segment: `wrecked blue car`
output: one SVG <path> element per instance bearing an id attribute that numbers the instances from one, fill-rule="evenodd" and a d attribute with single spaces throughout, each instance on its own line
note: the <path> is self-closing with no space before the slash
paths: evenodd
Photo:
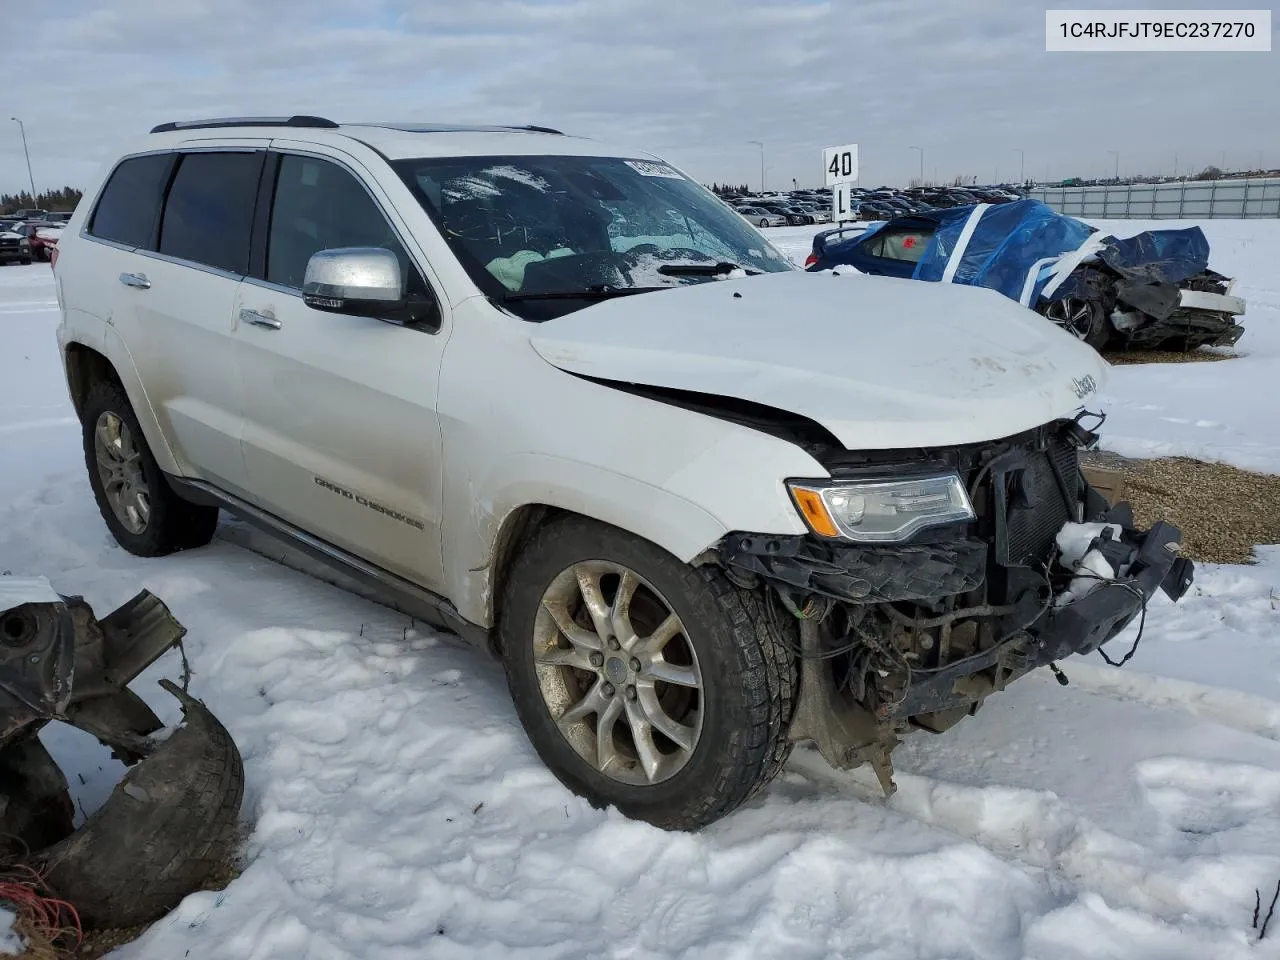
<path id="1" fill-rule="evenodd" d="M 850 266 L 863 273 L 989 287 L 1037 311 L 1095 348 L 1187 350 L 1206 345 L 1231 346 L 1244 334 L 1238 319 L 1246 311 L 1243 299 L 1230 295 L 1235 281 L 1208 268 L 1209 245 L 1200 227 L 1146 231 L 1124 238 L 1105 233 L 1077 219 L 1056 213 L 1041 201 L 1026 199 L 997 205 L 980 204 L 928 211 L 863 226 L 842 226 L 817 233 L 805 265 L 810 272 Z"/>

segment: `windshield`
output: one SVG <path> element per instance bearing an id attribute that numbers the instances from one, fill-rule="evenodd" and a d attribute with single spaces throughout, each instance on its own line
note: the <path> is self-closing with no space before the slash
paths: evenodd
<path id="1" fill-rule="evenodd" d="M 542 320 L 584 307 L 618 291 L 635 292 L 797 268 L 720 199 L 667 164 L 651 160 L 565 156 L 489 156 L 401 160 L 393 164 L 442 232 L 457 257 L 483 291 L 525 319 Z"/>

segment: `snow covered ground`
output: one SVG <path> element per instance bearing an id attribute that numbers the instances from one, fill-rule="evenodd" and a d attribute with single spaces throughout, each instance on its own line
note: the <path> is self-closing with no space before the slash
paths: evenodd
<path id="1" fill-rule="evenodd" d="M 224 720 L 244 753 L 248 784 L 244 813 L 253 828 L 246 871 L 223 892 L 195 895 L 117 956 L 142 960 L 294 960 L 298 958 L 737 958 L 1225 960 L 1280 957 L 1280 917 L 1262 944 L 1250 930 L 1256 887 L 1269 899 L 1280 872 L 1280 550 L 1264 547 L 1255 566 L 1201 566 L 1195 588 L 1181 603 L 1153 602 L 1138 656 L 1121 671 L 1092 658 L 1064 663 L 1070 686 L 1030 676 L 943 737 L 916 737 L 896 754 L 900 792 L 886 803 L 869 772 L 836 773 L 803 749 L 769 790 L 738 813 L 698 835 L 669 834 L 588 806 L 564 790 L 540 764 L 516 722 L 499 666 L 393 613 L 225 542 L 160 561 L 132 558 L 113 544 L 92 500 L 52 335 L 58 318 L 49 267 L 0 267 L 0 572 L 48 576 L 65 593 L 82 593 L 103 615 L 145 585 L 163 597 L 187 628 L 195 692 Z M 1240 274 L 1249 309 L 1241 359 L 1216 364 L 1116 368 L 1107 389 L 1108 446 L 1131 454 L 1186 452 L 1280 472 L 1280 428 L 1271 384 L 1280 379 L 1279 222 L 1206 223 L 1218 268 Z M 88 737 L 54 727 L 44 737 L 71 775 L 77 801 L 89 812 L 106 797 L 121 770 Z M 173 654 L 134 685 L 170 722 L 177 706 L 153 681 L 179 672 Z M 813 229 L 770 231 L 802 260 Z"/>

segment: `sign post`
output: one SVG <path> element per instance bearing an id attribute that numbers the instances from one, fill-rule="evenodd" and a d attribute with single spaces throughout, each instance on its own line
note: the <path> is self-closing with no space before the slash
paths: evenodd
<path id="1" fill-rule="evenodd" d="M 858 178 L 858 144 L 852 144 L 824 148 L 822 155 L 823 159 L 825 185 L 833 189 L 832 208 L 832 220 L 836 223 L 854 219 L 852 207 L 852 186 Z"/>

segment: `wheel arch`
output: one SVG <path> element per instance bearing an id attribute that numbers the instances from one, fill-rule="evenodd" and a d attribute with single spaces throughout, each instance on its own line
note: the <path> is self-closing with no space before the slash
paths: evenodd
<path id="1" fill-rule="evenodd" d="M 506 576 L 524 544 L 537 530 L 561 516 L 574 515 L 608 525 L 657 546 L 683 562 L 691 562 L 729 531 L 722 521 L 697 504 L 675 494 L 631 478 L 583 464 L 570 464 L 547 457 L 537 457 L 543 469 L 524 473 L 524 480 L 505 489 L 486 517 L 475 517 L 473 526 L 461 536 L 445 534 L 445 550 L 456 559 L 452 565 L 450 593 L 461 616 L 495 634 Z"/>
<path id="2" fill-rule="evenodd" d="M 76 339 L 68 339 L 63 348 L 64 367 L 69 395 L 77 417 L 81 417 L 89 394 L 95 383 L 107 380 L 120 384 L 131 404 L 142 429 L 144 438 L 162 471 L 172 475 L 183 475 L 176 458 L 160 427 L 146 392 L 123 342 L 112 328 L 108 327 L 104 347 L 109 349 L 113 340 L 125 362 L 119 363 L 104 351 Z"/>

